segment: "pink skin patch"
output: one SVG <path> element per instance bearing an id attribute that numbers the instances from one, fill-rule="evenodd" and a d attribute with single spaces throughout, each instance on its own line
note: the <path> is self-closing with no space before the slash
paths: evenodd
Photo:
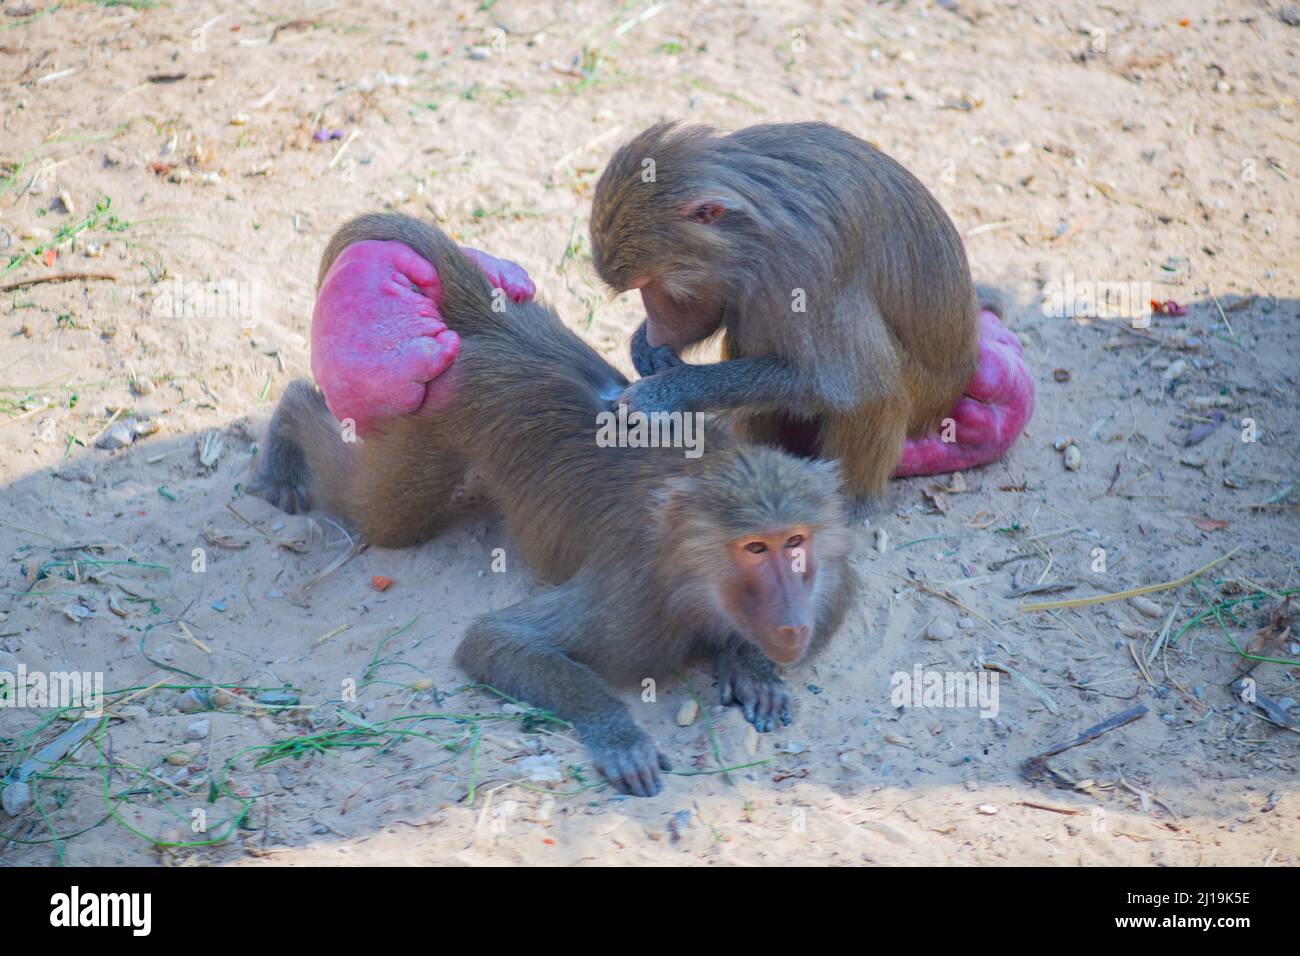
<path id="1" fill-rule="evenodd" d="M 435 410 L 450 398 L 453 378 L 440 378 L 452 365 L 460 348 L 460 338 L 441 319 L 442 288 L 436 268 L 401 242 L 371 240 L 351 245 L 337 257 L 320 288 L 313 316 L 311 339 L 312 372 L 331 412 L 338 420 L 353 419 L 358 435 L 364 436 L 378 421 L 398 415 Z M 516 303 L 533 297 L 536 288 L 520 265 L 466 248 L 464 254 L 482 270 L 494 287 L 502 288 Z"/>
<path id="2" fill-rule="evenodd" d="M 319 291 L 312 324 L 312 371 L 331 411 L 339 420 L 352 419 L 362 437 L 383 419 L 404 414 L 434 411 L 449 401 L 455 387 L 455 374 L 445 375 L 459 353 L 460 339 L 441 319 L 442 288 L 436 269 L 402 242 L 367 241 L 351 245 L 336 259 Z M 1033 414 L 1035 385 L 1024 365 L 1020 341 L 990 311 L 981 311 L 980 363 L 976 373 L 951 412 L 953 441 L 943 442 L 943 432 L 906 441 L 895 477 L 941 474 L 986 464 L 1005 455 Z M 534 297 L 535 285 L 518 264 L 466 247 L 463 251 L 496 286 L 518 303 Z"/>
<path id="3" fill-rule="evenodd" d="M 945 442 L 943 432 L 906 441 L 894 478 L 948 473 L 990 463 L 1004 455 L 1024 429 L 1034 411 L 1035 387 L 1022 359 L 1023 348 L 1017 337 L 1003 326 L 991 311 L 981 310 L 980 366 L 953 408 L 949 433 L 954 440 Z"/>

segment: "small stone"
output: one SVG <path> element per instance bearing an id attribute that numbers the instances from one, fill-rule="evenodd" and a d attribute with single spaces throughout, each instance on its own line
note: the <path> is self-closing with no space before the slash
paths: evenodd
<path id="1" fill-rule="evenodd" d="M 74 623 L 80 623 L 84 620 L 94 616 L 94 612 L 79 604 L 66 606 L 61 610 L 66 618 Z"/>
<path id="2" fill-rule="evenodd" d="M 240 112 L 233 115 L 230 119 L 230 125 L 240 126 L 248 124 L 250 120 L 249 114 Z"/>
<path id="3" fill-rule="evenodd" d="M 95 241 L 87 241 L 83 247 L 83 254 L 88 258 L 98 258 L 102 256 L 103 252 L 103 245 Z"/>
<path id="4" fill-rule="evenodd" d="M 962 617 L 957 623 L 958 628 L 964 630 L 968 630 L 975 627 L 975 622 L 973 618 L 967 617 Z"/>
<path id="5" fill-rule="evenodd" d="M 955 633 L 953 625 L 946 620 L 936 619 L 927 626 L 925 635 L 928 640 L 937 641 L 947 640 L 953 637 Z"/>
<path id="6" fill-rule="evenodd" d="M 679 727 L 687 727 L 694 723 L 698 715 L 698 703 L 692 698 L 683 702 L 676 715 L 676 722 Z"/>
<path id="7" fill-rule="evenodd" d="M 1158 604 L 1140 595 L 1129 598 L 1129 603 L 1143 615 L 1152 618 L 1162 618 L 1164 614 L 1163 608 Z"/>
<path id="8" fill-rule="evenodd" d="M 486 46 L 477 45 L 471 47 L 469 51 L 469 57 L 471 60 L 482 61 L 491 58 L 491 49 Z"/>
<path id="9" fill-rule="evenodd" d="M 519 769 L 525 774 L 528 781 L 538 783 L 562 783 L 564 778 L 564 771 L 558 759 L 552 754 L 542 754 L 525 757 L 519 764 Z"/>
<path id="10" fill-rule="evenodd" d="M 188 744 L 182 748 L 168 754 L 165 758 L 166 762 L 174 766 L 181 767 L 185 767 L 191 765 L 198 754 L 198 746 L 193 744 Z"/>
<path id="11" fill-rule="evenodd" d="M 231 706 L 234 702 L 234 697 L 226 690 L 222 688 L 216 688 L 211 693 L 210 698 L 210 702 L 213 708 L 218 709 L 225 709 Z"/>
<path id="12" fill-rule="evenodd" d="M 176 701 L 176 709 L 182 713 L 197 713 L 210 709 L 211 703 L 207 693 L 198 688 L 192 688 L 185 691 Z"/>
<path id="13" fill-rule="evenodd" d="M 216 185 L 221 183 L 222 179 L 220 173 L 215 171 L 205 171 L 200 176 L 200 183 L 203 185 Z"/>
<path id="14" fill-rule="evenodd" d="M 154 419 L 134 419 L 131 424 L 131 428 L 132 432 L 135 437 L 143 437 L 157 433 L 161 426 L 158 420 Z"/>
<path id="15" fill-rule="evenodd" d="M 1185 359 L 1179 359 L 1174 361 L 1166 368 L 1162 374 L 1162 379 L 1167 382 L 1171 382 L 1185 375 L 1189 365 Z"/>
<path id="16" fill-rule="evenodd" d="M 190 724 L 186 727 L 185 735 L 188 740 L 195 741 L 206 739 L 210 735 L 211 725 L 209 720 L 205 719 L 201 719 Z"/>
<path id="17" fill-rule="evenodd" d="M 1067 470 L 1076 471 L 1082 466 L 1082 454 L 1077 445 L 1071 444 L 1065 450 L 1063 457 L 1064 466 Z"/>
<path id="18" fill-rule="evenodd" d="M 129 423 L 119 421 L 110 426 L 96 441 L 96 447 L 107 450 L 116 450 L 130 445 L 134 440 L 135 435 Z"/>
<path id="19" fill-rule="evenodd" d="M 156 391 L 156 387 L 152 380 L 146 377 L 140 377 L 131 381 L 131 391 L 138 396 L 146 396 L 152 394 Z"/>
<path id="20" fill-rule="evenodd" d="M 976 812 L 985 815 L 995 815 L 999 813 L 1001 809 L 997 806 L 992 804 L 981 804 L 976 807 Z"/>
<path id="21" fill-rule="evenodd" d="M 29 785 L 23 782 L 14 781 L 7 784 L 0 793 L 0 804 L 9 816 L 16 817 L 32 803 L 31 791 Z"/>
<path id="22" fill-rule="evenodd" d="M 57 202 L 62 212 L 70 214 L 75 213 L 75 206 L 70 194 L 67 190 L 63 190 L 58 193 Z"/>

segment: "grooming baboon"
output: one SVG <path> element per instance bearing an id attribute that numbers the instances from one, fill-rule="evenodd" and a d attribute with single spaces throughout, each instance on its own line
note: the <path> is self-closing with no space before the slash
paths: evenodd
<path id="1" fill-rule="evenodd" d="M 623 398 L 634 410 L 734 410 L 743 435 L 841 462 L 845 485 L 862 511 L 879 502 L 906 438 L 930 431 L 948 414 L 977 367 L 980 326 L 975 293 L 961 240 L 946 212 L 918 180 L 891 158 L 850 133 L 822 123 L 758 125 L 724 136 L 710 128 L 663 123 L 646 130 L 617 150 L 596 186 L 590 229 L 595 265 L 603 280 L 617 291 L 640 289 L 647 316 L 632 342 L 633 363 L 644 378 L 630 385 Z M 683 364 L 676 354 L 723 331 L 723 362 L 701 365 Z"/>
<path id="2" fill-rule="evenodd" d="M 456 510 L 450 496 L 468 466 L 481 476 L 525 558 L 539 576 L 560 586 L 475 621 L 456 654 L 457 663 L 477 680 L 556 713 L 575 724 L 600 769 L 621 791 L 644 796 L 659 792 L 662 755 L 606 683 L 669 678 L 678 664 L 695 657 L 712 658 L 724 703 L 738 703 L 759 731 L 790 722 L 791 700 L 771 663 L 795 663 L 834 634 L 855 588 L 836 468 L 763 447 L 729 446 L 719 432 L 699 461 L 688 460 L 679 448 L 598 447 L 597 417 L 627 381 L 538 302 L 508 303 L 494 312 L 488 281 L 439 230 L 399 215 L 375 215 L 353 220 L 336 235 L 326 250 L 321 276 L 348 244 L 369 240 L 400 240 L 437 267 L 443 293 L 440 313 L 461 339 L 461 350 L 446 378 L 447 400 L 435 414 L 403 415 L 381 423 L 363 442 L 345 443 L 319 392 L 306 382 L 291 383 L 275 413 L 254 492 L 286 508 L 321 506 L 355 523 L 370 541 L 390 546 L 406 545 L 437 531 Z"/>

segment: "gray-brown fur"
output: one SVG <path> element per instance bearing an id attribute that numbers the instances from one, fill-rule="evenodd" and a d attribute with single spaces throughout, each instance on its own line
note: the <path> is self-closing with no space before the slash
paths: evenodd
<path id="1" fill-rule="evenodd" d="M 652 275 L 660 278 L 669 297 L 691 315 L 683 348 L 723 332 L 724 361 L 713 365 L 674 365 L 662 355 L 649 356 L 644 335 L 633 343 L 634 364 L 645 377 L 626 393 L 635 408 L 735 410 L 743 434 L 755 440 L 778 441 L 788 416 L 807 420 L 820 455 L 842 461 L 847 490 L 862 503 L 880 501 L 905 439 L 931 430 L 947 415 L 977 367 L 979 325 L 975 294 L 961 240 L 948 216 L 920 182 L 895 161 L 857 137 L 824 123 L 758 125 L 724 136 L 707 127 L 652 126 L 619 149 L 598 181 L 590 224 L 596 268 L 609 285 L 620 292 Z M 713 204 L 722 214 L 704 224 L 689 214 L 701 204 Z M 806 291 L 806 313 L 791 310 L 796 288 Z M 645 159 L 654 160 L 654 182 L 644 182 Z"/>
<path id="2" fill-rule="evenodd" d="M 367 239 L 402 240 L 436 266 L 444 289 L 443 318 L 462 338 L 452 402 L 436 413 L 398 417 L 356 444 L 344 443 L 317 390 L 307 382 L 292 383 L 275 415 L 254 491 L 281 505 L 325 507 L 355 524 L 374 543 L 400 547 L 437 532 L 457 511 L 453 493 L 468 467 L 481 478 L 525 559 L 539 577 L 560 586 L 474 621 L 455 658 L 472 677 L 573 721 L 592 751 L 598 767 L 623 791 L 640 794 L 658 792 L 661 755 L 606 683 L 672 678 L 673 668 L 692 656 L 713 658 L 725 701 L 738 703 L 759 729 L 770 729 L 790 717 L 790 696 L 770 665 L 719 607 L 720 559 L 723 541 L 750 532 L 801 524 L 816 529 L 816 575 L 808 578 L 816 613 L 813 647 L 821 646 L 836 631 L 856 584 L 845 558 L 849 542 L 835 468 L 761 447 L 728 447 L 721 433 L 709 434 L 702 459 L 691 461 L 673 448 L 601 448 L 596 445 L 597 415 L 608 407 L 603 395 L 627 382 L 539 302 L 507 303 L 504 312 L 492 312 L 488 282 L 436 228 L 398 215 L 365 216 L 345 226 L 328 247 L 321 274 L 347 244 Z"/>

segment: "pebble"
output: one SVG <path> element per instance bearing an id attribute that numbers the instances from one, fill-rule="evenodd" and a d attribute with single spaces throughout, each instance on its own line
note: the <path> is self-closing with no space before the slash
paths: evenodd
<path id="1" fill-rule="evenodd" d="M 968 630 L 975 627 L 975 622 L 973 618 L 967 617 L 962 617 L 957 623 L 958 628 L 964 630 Z"/>
<path id="2" fill-rule="evenodd" d="M 176 701 L 176 709 L 182 713 L 195 713 L 207 710 L 210 706 L 210 702 L 206 693 L 197 688 L 192 688 L 185 691 Z"/>
<path id="3" fill-rule="evenodd" d="M 936 619 L 927 626 L 925 635 L 928 640 L 937 641 L 947 640 L 953 637 L 955 633 L 953 625 L 949 621 Z"/>
<path id="4" fill-rule="evenodd" d="M 1143 615 L 1152 618 L 1160 618 L 1164 616 L 1164 611 L 1160 605 L 1142 596 L 1134 596 L 1129 599 L 1129 603 Z"/>
<path id="5" fill-rule="evenodd" d="M 687 727 L 694 723 L 698 715 L 698 703 L 692 698 L 683 702 L 676 715 L 676 722 L 679 727 Z"/>
<path id="6" fill-rule="evenodd" d="M 564 769 L 555 755 L 547 753 L 527 757 L 520 761 L 519 768 L 525 775 L 528 781 L 538 783 L 562 783 L 564 779 Z"/>
<path id="7" fill-rule="evenodd" d="M 188 744 L 183 747 L 168 754 L 165 759 L 170 765 L 181 767 L 189 766 L 198 754 L 198 747 L 194 744 Z"/>
<path id="8" fill-rule="evenodd" d="M 7 814 L 15 818 L 32 803 L 31 789 L 27 783 L 14 781 L 7 784 L 0 794 L 0 803 Z"/>
<path id="9" fill-rule="evenodd" d="M 230 119 L 230 125 L 240 126 L 248 124 L 250 120 L 249 114 L 240 112 L 233 115 Z"/>
<path id="10" fill-rule="evenodd" d="M 1000 811 L 1000 807 L 992 804 L 981 804 L 976 807 L 976 812 L 985 815 L 997 815 Z"/>
<path id="11" fill-rule="evenodd" d="M 1082 454 L 1077 445 L 1071 444 L 1064 450 L 1063 460 L 1064 466 L 1067 470 L 1076 471 L 1082 466 Z"/>
<path id="12" fill-rule="evenodd" d="M 1171 363 L 1162 373 L 1162 379 L 1167 382 L 1170 382 L 1185 375 L 1189 366 L 1185 359 L 1177 359 Z"/>
<path id="13" fill-rule="evenodd" d="M 157 433 L 161 427 L 160 422 L 155 419 L 138 419 L 133 420 L 131 424 L 132 434 L 136 437 L 143 437 Z"/>
<path id="14" fill-rule="evenodd" d="M 102 449 L 114 450 L 129 446 L 134 440 L 135 435 L 129 423 L 119 421 L 110 426 L 96 441 L 96 446 Z"/>
<path id="15" fill-rule="evenodd" d="M 472 46 L 469 51 L 469 57 L 471 60 L 482 61 L 491 58 L 491 49 L 486 46 Z"/>
<path id="16" fill-rule="evenodd" d="M 63 190 L 58 193 L 57 199 L 62 211 L 68 214 L 75 213 L 75 205 L 71 196 L 67 190 Z"/>
<path id="17" fill-rule="evenodd" d="M 188 740 L 195 741 L 206 739 L 210 735 L 211 725 L 209 720 L 205 719 L 201 719 L 190 724 L 186 727 L 185 735 Z"/>
<path id="18" fill-rule="evenodd" d="M 98 258 L 102 256 L 103 252 L 103 245 L 95 241 L 88 241 L 84 244 L 83 251 L 84 256 L 88 258 Z"/>

